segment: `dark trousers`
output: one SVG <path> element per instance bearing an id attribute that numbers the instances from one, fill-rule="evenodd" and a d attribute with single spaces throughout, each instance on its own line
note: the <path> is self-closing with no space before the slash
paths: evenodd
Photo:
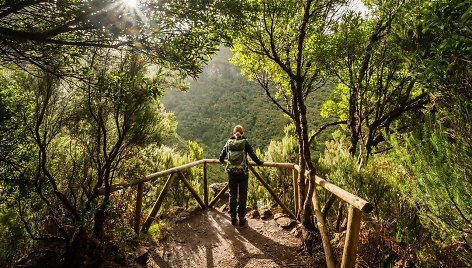
<path id="1" fill-rule="evenodd" d="M 236 218 L 236 215 L 241 219 L 245 217 L 246 213 L 246 208 L 248 185 L 248 174 L 236 174 L 228 173 L 229 183 L 229 193 L 230 197 L 229 200 L 229 205 L 231 218 Z M 239 196 L 239 202 L 238 201 Z"/>

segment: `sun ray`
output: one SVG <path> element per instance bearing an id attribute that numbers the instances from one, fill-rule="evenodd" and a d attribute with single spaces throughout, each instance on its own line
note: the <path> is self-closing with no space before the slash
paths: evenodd
<path id="1" fill-rule="evenodd" d="M 122 0 L 125 5 L 131 8 L 136 8 L 138 3 L 138 1 L 136 0 Z"/>

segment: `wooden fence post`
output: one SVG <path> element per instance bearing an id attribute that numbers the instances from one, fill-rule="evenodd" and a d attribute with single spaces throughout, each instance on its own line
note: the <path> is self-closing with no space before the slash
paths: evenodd
<path id="1" fill-rule="evenodd" d="M 144 187 L 144 183 L 139 183 L 138 186 L 137 190 L 136 205 L 135 214 L 134 225 L 134 229 L 137 235 L 139 236 L 141 220 L 142 212 L 142 206 Z"/>
<path id="2" fill-rule="evenodd" d="M 321 235 L 324 252 L 327 265 L 328 268 L 335 268 L 336 266 L 336 262 L 333 255 L 330 241 L 328 231 L 326 227 L 324 218 L 321 209 L 317 193 L 316 186 L 314 186 L 315 188 L 313 192 L 312 201 L 314 209 L 318 227 Z"/>
<path id="3" fill-rule="evenodd" d="M 294 209 L 295 215 L 298 215 L 299 211 L 298 204 L 298 182 L 297 184 L 298 178 L 298 172 L 295 168 L 293 169 L 292 170 L 293 185 L 294 203 Z"/>
<path id="4" fill-rule="evenodd" d="M 229 186 L 228 182 L 223 189 L 219 192 L 209 204 L 208 206 L 211 207 L 223 196 L 229 187 Z"/>
<path id="5" fill-rule="evenodd" d="M 154 205 L 151 211 L 142 227 L 141 231 L 145 233 L 147 233 L 147 232 L 151 225 L 155 217 L 161 206 L 167 192 L 170 187 L 171 186 L 175 176 L 174 177 L 175 173 L 171 173 L 173 174 L 170 174 L 168 179 L 165 184 L 164 187 L 160 193 L 157 200 Z"/>
<path id="6" fill-rule="evenodd" d="M 205 161 L 203 164 L 203 173 L 204 183 L 203 188 L 204 194 L 204 202 L 206 207 L 208 207 L 208 186 L 207 169 L 207 164 Z"/>
<path id="7" fill-rule="evenodd" d="M 360 210 L 352 205 L 350 205 L 349 210 L 348 219 L 348 223 L 345 241 L 344 244 L 343 254 L 341 268 L 351 268 L 355 267 L 360 228 L 362 214 L 361 210 Z"/>
<path id="8" fill-rule="evenodd" d="M 291 218 L 296 219 L 296 217 L 293 212 L 288 209 L 281 201 L 273 190 L 262 178 L 255 170 L 252 166 L 249 166 L 249 168 L 255 176 L 261 183 L 267 189 L 271 195 L 275 200 L 281 207 Z"/>
<path id="9" fill-rule="evenodd" d="M 193 188 L 184 175 L 181 171 L 179 171 L 177 172 L 180 178 L 184 184 L 194 197 L 197 201 L 202 209 L 203 209 L 206 207 L 204 203 L 198 195 L 198 194 L 194 188 L 193 190 Z"/>

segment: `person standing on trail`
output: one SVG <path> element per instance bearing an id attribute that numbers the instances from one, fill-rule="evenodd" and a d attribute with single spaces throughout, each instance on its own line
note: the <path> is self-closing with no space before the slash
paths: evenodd
<path id="1" fill-rule="evenodd" d="M 228 139 L 221 152 L 219 160 L 223 164 L 227 159 L 227 164 L 225 170 L 228 175 L 229 191 L 230 199 L 229 203 L 231 220 L 231 225 L 235 225 L 239 222 L 236 216 L 238 216 L 240 227 L 245 227 L 246 221 L 245 217 L 246 213 L 246 206 L 248 186 L 248 167 L 249 163 L 247 159 L 247 153 L 255 163 L 259 165 L 263 165 L 263 161 L 259 160 L 248 141 L 244 136 L 244 128 L 240 125 L 236 125 L 233 130 L 233 136 Z M 239 203 L 238 200 L 238 195 L 239 197 Z"/>

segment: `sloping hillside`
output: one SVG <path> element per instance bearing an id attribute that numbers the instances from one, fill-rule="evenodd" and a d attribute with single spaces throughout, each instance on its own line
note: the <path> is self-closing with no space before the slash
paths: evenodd
<path id="1" fill-rule="evenodd" d="M 290 122 L 276 106 L 270 101 L 257 83 L 253 81 L 249 81 L 239 73 L 239 69 L 231 65 L 228 61 L 231 55 L 229 49 L 223 48 L 206 67 L 197 81 L 191 81 L 188 93 L 174 90 L 166 92 L 162 99 L 165 109 L 174 113 L 178 122 L 177 133 L 185 139 L 196 141 L 204 147 L 204 157 L 216 158 L 225 141 L 231 134 L 232 127 L 237 124 L 241 124 L 245 127 L 247 136 L 254 148 L 264 149 L 269 143 L 271 139 L 277 139 L 283 137 L 283 128 Z M 320 118 L 318 110 L 323 98 L 311 99 L 309 105 L 311 107 L 309 117 L 314 129 L 320 126 L 325 119 Z M 325 89 L 316 96 L 326 97 L 329 93 L 330 89 Z"/>

